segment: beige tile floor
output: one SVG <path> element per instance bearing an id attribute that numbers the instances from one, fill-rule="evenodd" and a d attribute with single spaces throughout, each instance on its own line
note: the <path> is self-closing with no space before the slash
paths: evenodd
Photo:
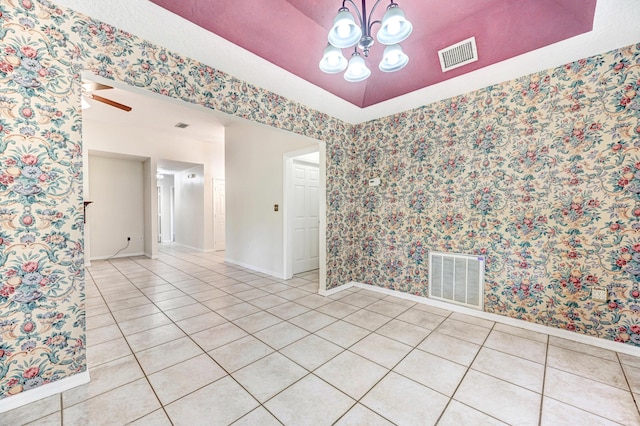
<path id="1" fill-rule="evenodd" d="M 360 289 L 348 289 L 327 299 L 317 295 L 318 272 L 306 273 L 284 281 L 223 263 L 221 253 L 205 254 L 165 246 L 159 259 L 133 258 L 94 263 L 87 273 L 87 342 L 92 383 L 0 415 L 1 425 L 116 425 L 123 424 L 156 425 L 333 425 L 482 425 L 507 424 L 530 425 L 639 425 L 640 419 L 636 402 L 640 396 L 640 359 L 625 355 Z"/>

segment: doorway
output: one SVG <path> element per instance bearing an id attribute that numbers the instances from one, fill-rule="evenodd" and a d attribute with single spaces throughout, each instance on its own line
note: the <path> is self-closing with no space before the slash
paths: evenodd
<path id="1" fill-rule="evenodd" d="M 325 183 L 325 157 L 326 148 L 324 143 L 320 142 L 317 146 L 291 152 L 284 154 L 284 197 L 283 201 L 284 231 L 284 269 L 286 278 L 290 278 L 295 274 L 319 268 L 321 285 L 319 291 L 321 295 L 327 290 L 324 288 L 326 255 L 325 251 L 326 243 L 325 228 L 326 204 L 326 195 L 323 190 Z"/>

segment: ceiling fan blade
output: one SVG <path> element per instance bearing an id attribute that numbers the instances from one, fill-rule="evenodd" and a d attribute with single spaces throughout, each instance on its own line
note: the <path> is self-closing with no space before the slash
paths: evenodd
<path id="1" fill-rule="evenodd" d="M 132 110 L 132 108 L 128 106 L 111 100 L 91 93 L 90 98 L 92 99 L 106 104 L 120 109 L 125 111 L 128 112 Z"/>
<path id="2" fill-rule="evenodd" d="M 113 87 L 104 84 L 86 80 L 82 82 L 82 89 L 86 92 L 90 92 L 98 90 L 112 89 Z"/>

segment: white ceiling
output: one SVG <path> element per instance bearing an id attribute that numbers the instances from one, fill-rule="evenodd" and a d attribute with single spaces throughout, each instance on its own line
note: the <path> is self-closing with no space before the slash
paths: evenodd
<path id="1" fill-rule="evenodd" d="M 146 0 L 54 0 L 58 3 L 137 35 L 145 39 L 217 68 L 239 78 L 303 104 L 351 123 L 358 123 L 419 107 L 446 98 L 545 69 L 562 65 L 568 62 L 600 53 L 640 41 L 640 0 L 598 0 L 593 31 L 444 82 L 364 109 L 355 106 L 313 85 L 237 46 L 185 20 Z"/>
<path id="2" fill-rule="evenodd" d="M 192 139 L 209 143 L 224 143 L 224 127 L 236 119 L 225 114 L 202 107 L 177 100 L 141 89 L 130 87 L 124 84 L 107 80 L 87 73 L 83 73 L 83 79 L 90 80 L 113 86 L 113 89 L 100 90 L 92 93 L 132 107 L 132 111 L 126 112 L 119 109 L 85 97 L 91 107 L 83 110 L 83 120 L 111 123 L 120 127 L 132 127 L 145 128 L 161 132 L 166 135 Z M 189 127 L 182 129 L 174 127 L 177 122 L 188 123 Z"/>

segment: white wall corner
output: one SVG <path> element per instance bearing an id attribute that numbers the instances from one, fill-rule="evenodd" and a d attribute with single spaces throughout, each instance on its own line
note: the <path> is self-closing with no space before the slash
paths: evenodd
<path id="1" fill-rule="evenodd" d="M 319 295 L 327 297 L 338 293 L 344 290 L 346 290 L 355 286 L 356 282 L 350 282 L 342 285 L 338 287 L 333 288 L 329 290 L 324 289 L 320 288 L 318 292 Z"/>

